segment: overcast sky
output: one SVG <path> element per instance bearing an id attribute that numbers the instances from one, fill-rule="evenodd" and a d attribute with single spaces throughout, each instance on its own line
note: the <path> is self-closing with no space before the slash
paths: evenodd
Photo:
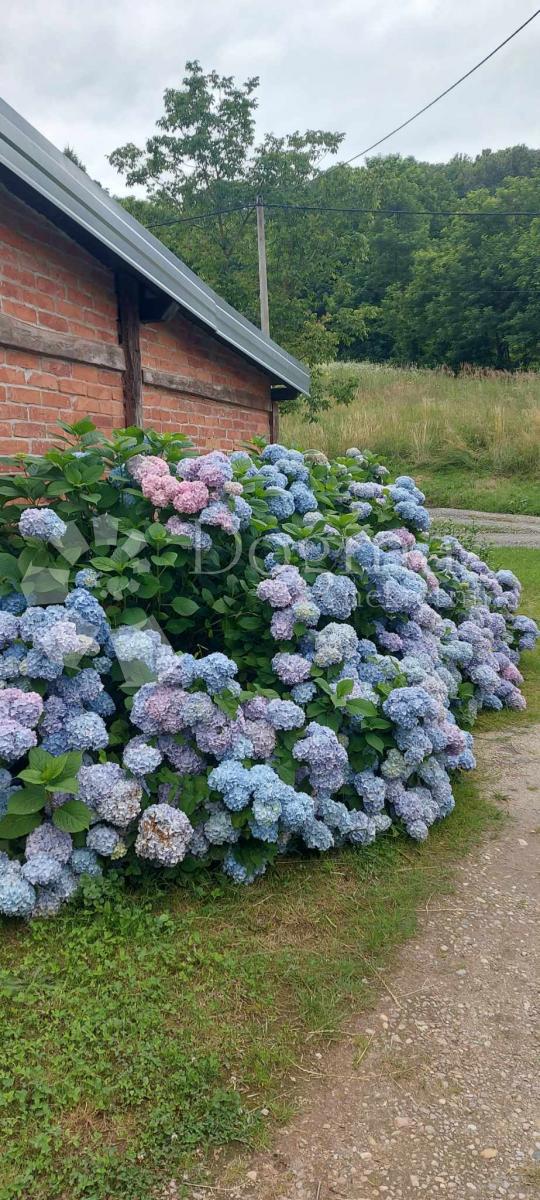
<path id="1" fill-rule="evenodd" d="M 126 189 L 104 156 L 128 140 L 140 144 L 153 132 L 165 86 L 178 86 L 186 59 L 199 58 L 204 68 L 243 78 L 260 75 L 258 131 L 282 134 L 296 129 L 321 128 L 347 132 L 343 155 L 349 157 L 392 128 L 474 64 L 534 11 L 533 0 L 402 0 L 270 0 L 263 4 L 248 0 L 62 0 L 4 1 L 1 22 L 0 55 L 0 94 L 60 148 L 72 144 L 94 177 L 119 194 Z M 383 151 L 415 155 L 432 161 L 446 159 L 460 151 L 473 155 L 485 147 L 497 148 L 520 142 L 540 146 L 540 17 L 472 78 L 385 146 Z"/>

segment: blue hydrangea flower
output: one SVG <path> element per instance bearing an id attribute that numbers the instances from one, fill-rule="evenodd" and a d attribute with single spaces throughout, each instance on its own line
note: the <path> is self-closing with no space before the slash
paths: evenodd
<path id="1" fill-rule="evenodd" d="M 253 883 L 255 879 L 263 875 L 266 869 L 266 864 L 261 864 L 257 867 L 249 870 L 236 859 L 233 853 L 229 852 L 225 857 L 222 864 L 222 870 L 234 883 L 247 885 Z"/>
<path id="2" fill-rule="evenodd" d="M 89 589 L 96 586 L 99 580 L 99 574 L 92 568 L 87 567 L 82 569 L 76 573 L 75 578 L 76 587 Z"/>
<path id="3" fill-rule="evenodd" d="M 280 521 L 284 521 L 294 513 L 295 509 L 295 499 L 291 492 L 279 487 L 272 487 L 267 490 L 266 496 L 266 500 L 268 511 Z"/>
<path id="4" fill-rule="evenodd" d="M 93 878 L 98 877 L 102 875 L 102 868 L 94 851 L 85 847 L 74 850 L 69 861 L 69 865 L 75 876 L 87 875 Z"/>
<path id="5" fill-rule="evenodd" d="M 44 507 L 38 508 L 28 508 L 22 511 L 19 521 L 19 531 L 23 537 L 33 537 L 44 542 L 61 541 L 65 534 L 67 527 L 58 515 L 51 509 Z"/>
<path id="6" fill-rule="evenodd" d="M 291 701 L 272 699 L 269 704 L 266 711 L 266 719 L 275 730 L 290 730 L 301 727 L 305 721 L 305 715 L 302 709 Z"/>
<path id="7" fill-rule="evenodd" d="M 55 858 L 44 852 L 39 852 L 28 859 L 22 868 L 22 873 L 25 879 L 34 886 L 38 885 L 47 886 L 57 883 L 60 879 L 62 868 L 61 863 Z"/>
<path id="8" fill-rule="evenodd" d="M 36 893 L 32 885 L 23 875 L 18 864 L 10 862 L 0 862 L 0 913 L 8 917 L 28 919 L 34 911 L 36 900 Z"/>
<path id="9" fill-rule="evenodd" d="M 135 737 L 124 747 L 122 764 L 136 776 L 144 776 L 150 774 L 158 768 L 162 761 L 162 753 L 158 748 L 150 745 L 143 738 Z"/>
<path id="10" fill-rule="evenodd" d="M 117 849 L 121 841 L 120 835 L 117 830 L 112 827 L 105 824 L 95 824 L 89 830 L 86 837 L 86 844 L 87 848 L 105 857 L 111 857 Z"/>
<path id="11" fill-rule="evenodd" d="M 354 581 L 347 576 L 336 575 L 329 572 L 320 572 L 312 587 L 312 599 L 318 607 L 322 615 L 345 621 L 349 618 L 357 605 L 357 590 Z"/>
<path id="12" fill-rule="evenodd" d="M 298 684 L 291 688 L 291 695 L 295 704 L 303 706 L 313 700 L 317 693 L 317 688 L 314 682 L 308 682 L 304 683 Z"/>
<path id="13" fill-rule="evenodd" d="M 240 810 L 248 804 L 252 793 L 252 787 L 249 770 L 243 767 L 237 760 L 226 760 L 211 771 L 208 777 L 208 786 L 222 795 L 224 804 L 230 809 L 234 811 Z"/>

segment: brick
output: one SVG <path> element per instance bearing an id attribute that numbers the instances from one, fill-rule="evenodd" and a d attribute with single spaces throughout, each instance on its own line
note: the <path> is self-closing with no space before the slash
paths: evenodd
<path id="1" fill-rule="evenodd" d="M 1 311 L 18 319 L 19 320 L 34 324 L 37 324 L 37 313 L 35 308 L 28 305 L 4 298 L 0 303 L 0 307 Z"/>
<path id="2" fill-rule="evenodd" d="M 66 295 L 66 289 L 67 285 L 56 280 L 47 275 L 36 274 L 35 279 L 35 284 L 36 288 L 40 293 L 44 293 L 52 297 L 64 299 Z"/>
<path id="3" fill-rule="evenodd" d="M 55 374 L 48 372 L 31 369 L 27 373 L 27 382 L 31 383 L 32 387 L 45 390 L 58 391 L 58 379 Z"/>
<path id="4" fill-rule="evenodd" d="M 70 326 L 68 322 L 65 318 L 61 317 L 54 313 L 38 311 L 38 323 L 42 326 L 53 330 L 57 332 L 70 333 Z"/>

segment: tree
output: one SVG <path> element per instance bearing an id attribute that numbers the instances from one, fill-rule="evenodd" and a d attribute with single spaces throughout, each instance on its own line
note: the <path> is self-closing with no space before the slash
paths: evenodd
<path id="1" fill-rule="evenodd" d="M 188 61 L 180 88 L 167 88 L 156 132 L 140 148 L 130 143 L 113 151 L 109 159 L 131 186 L 143 186 L 146 198 L 127 197 L 123 204 L 224 297 L 255 323 L 260 319 L 254 198 L 262 193 L 266 206 L 267 254 L 272 336 L 289 350 L 312 364 L 337 357 L 459 365 L 468 362 L 510 369 L 539 362 L 538 220 L 492 216 L 496 210 L 540 211 L 540 151 L 525 146 L 483 151 L 474 159 L 458 154 L 448 163 L 428 163 L 394 154 L 369 159 L 364 166 L 336 165 L 327 171 L 327 157 L 338 153 L 344 134 L 323 130 L 296 131 L 281 137 L 269 133 L 257 141 L 255 131 L 258 79 L 252 76 L 241 83 Z M 473 220 L 452 214 L 477 208 L 487 217 Z"/>
<path id="2" fill-rule="evenodd" d="M 444 362 L 455 368 L 466 362 L 501 369 L 515 369 L 524 365 L 536 365 L 540 360 L 540 289 L 537 266 L 540 237 L 540 221 L 530 222 L 527 217 L 496 216 L 497 212 L 540 210 L 540 174 L 530 179 L 516 178 L 491 194 L 485 189 L 469 193 L 464 208 L 486 213 L 484 218 L 471 219 L 455 217 L 450 220 L 441 239 L 416 253 L 410 280 L 404 287 L 394 286 L 387 292 L 382 307 L 382 319 L 393 347 L 392 356 L 399 361 L 414 361 L 431 365 Z"/>
<path id="3" fill-rule="evenodd" d="M 74 148 L 68 144 L 63 148 L 63 154 L 81 170 L 85 173 L 87 173 L 87 168 L 78 155 Z"/>
<path id="4" fill-rule="evenodd" d="M 148 225 L 164 220 L 155 230 L 171 248 L 232 303 L 253 320 L 258 320 L 258 280 L 254 217 L 249 210 L 230 214 L 226 211 L 241 205 L 252 205 L 261 190 L 267 199 L 302 198 L 302 191 L 315 178 L 321 157 L 337 151 L 344 135 L 320 130 L 297 131 L 281 139 L 268 134 L 258 146 L 255 142 L 256 76 L 238 86 L 232 77 L 221 77 L 214 71 L 204 74 L 198 61 L 186 63 L 181 89 L 167 89 L 164 94 L 164 113 L 157 123 L 160 132 L 147 140 L 142 150 L 130 143 L 112 152 L 108 160 L 127 180 L 128 185 L 143 185 L 147 191 L 147 201 L 127 200 L 126 207 Z M 305 242 L 298 248 L 296 231 L 283 215 L 270 209 L 268 220 L 268 254 L 272 293 L 272 328 L 275 337 L 304 357 L 334 357 L 338 340 L 328 331 L 328 321 L 316 311 L 329 287 L 329 245 L 317 246 L 316 240 L 309 242 L 311 251 L 303 270 L 300 259 L 306 257 Z M 183 217 L 219 210 L 216 220 L 182 223 Z"/>

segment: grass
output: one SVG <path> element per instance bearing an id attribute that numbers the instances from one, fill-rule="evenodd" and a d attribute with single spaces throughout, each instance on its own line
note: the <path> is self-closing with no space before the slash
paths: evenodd
<path id="1" fill-rule="evenodd" d="M 496 569 L 504 567 L 513 571 L 522 582 L 523 588 L 521 609 L 528 615 L 540 623 L 540 550 L 521 548 L 496 547 L 489 551 L 489 563 Z M 540 721 L 540 644 L 535 651 L 523 653 L 520 666 L 526 680 L 522 689 L 527 700 L 527 709 L 522 712 L 506 712 L 502 719 L 505 728 Z M 478 725 L 479 729 L 497 729 L 501 726 L 501 718 L 497 719 L 497 714 L 481 715 Z"/>
<path id="2" fill-rule="evenodd" d="M 1 1147 L 0 1200 L 160 1200 L 167 1181 L 184 1179 L 204 1181 L 212 1147 L 263 1145 L 276 1121 L 286 1119 L 293 1109 L 299 1081 L 312 1071 L 318 1045 L 338 1036 L 343 1019 L 373 1004 L 395 947 L 414 934 L 418 913 L 433 895 L 451 890 L 455 863 L 500 817 L 476 775 L 457 782 L 457 809 L 420 847 L 399 836 L 388 836 L 366 851 L 283 863 L 250 889 L 241 890 L 206 876 L 191 885 L 157 892 L 105 890 L 51 921 L 16 927 L 4 925 L 0 954 L 0 1005 L 3 1035 L 0 1067 Z M 526 611 L 540 612 L 539 551 L 492 551 L 493 556 L 523 576 Z M 526 688 L 534 705 L 540 701 L 538 657 L 528 656 Z M 484 729 L 524 721 L 523 713 L 481 719 Z"/>
<path id="3" fill-rule="evenodd" d="M 331 455 L 342 453 L 350 444 L 371 449 L 397 471 L 416 474 L 423 480 L 430 504 L 540 514 L 540 375 L 532 372 L 515 375 L 491 371 L 466 372 L 457 377 L 445 371 L 395 367 L 365 363 L 331 365 L 328 369 L 329 393 L 334 373 L 356 373 L 359 390 L 351 406 L 333 406 L 318 423 L 308 424 L 299 412 L 283 417 L 282 436 L 286 442 L 323 449 Z"/>
<path id="4" fill-rule="evenodd" d="M 492 512 L 540 516 L 540 483 L 533 479 L 514 477 L 510 478 L 478 474 L 474 471 L 454 470 L 450 469 L 436 473 L 425 470 L 416 471 L 413 466 L 412 470 L 426 494 L 429 505 L 433 507 L 456 507 L 484 512 Z"/>
<path id="5" fill-rule="evenodd" d="M 159 1184 L 188 1172 L 201 1178 L 196 1149 L 231 1143 L 261 1144 L 268 1124 L 260 1109 L 270 1109 L 270 1121 L 284 1119 L 291 1110 L 297 1084 L 312 1067 L 317 1044 L 337 1036 L 344 1016 L 373 1002 L 392 949 L 415 932 L 417 912 L 433 894 L 450 889 L 453 862 L 497 817 L 497 811 L 483 797 L 475 780 L 460 782 L 458 810 L 419 848 L 399 836 L 386 838 L 368 851 L 284 864 L 253 888 L 242 891 L 208 881 L 192 896 L 178 889 L 156 898 L 125 893 L 96 908 L 68 910 L 53 921 L 5 931 L 0 960 L 3 1049 L 1 1068 L 2 1134 L 1 1200 L 150 1200 Z"/>

